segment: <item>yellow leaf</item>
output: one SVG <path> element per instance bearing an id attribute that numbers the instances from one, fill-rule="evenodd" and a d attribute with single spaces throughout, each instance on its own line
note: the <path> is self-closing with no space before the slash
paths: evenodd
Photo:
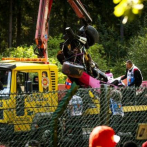
<path id="1" fill-rule="evenodd" d="M 133 0 L 133 2 L 137 4 L 138 2 L 139 4 L 139 0 Z"/>
<path id="2" fill-rule="evenodd" d="M 122 0 L 113 0 L 113 3 L 116 4 L 120 2 Z"/>
<path id="3" fill-rule="evenodd" d="M 132 7 L 135 9 L 136 9 L 140 10 L 143 9 L 144 5 L 142 4 L 136 4 Z"/>
<path id="4" fill-rule="evenodd" d="M 121 5 L 117 5 L 115 8 L 114 12 L 115 16 L 119 17 L 123 15 L 125 10 L 125 8 Z"/>
<path id="5" fill-rule="evenodd" d="M 133 7 L 132 11 L 134 14 L 138 14 L 139 12 L 139 10 L 134 8 Z"/>

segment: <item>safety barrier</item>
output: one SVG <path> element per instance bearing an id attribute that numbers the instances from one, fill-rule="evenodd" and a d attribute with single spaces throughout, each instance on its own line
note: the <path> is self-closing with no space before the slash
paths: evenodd
<path id="1" fill-rule="evenodd" d="M 42 93 L 11 94 L 12 95 L 4 94 L 0 94 L 0 144 L 11 147 L 21 147 L 25 146 L 38 145 L 46 147 L 49 146 L 58 147 L 88 147 L 89 136 L 93 128 L 100 125 L 104 125 L 111 126 L 115 130 L 116 134 L 120 136 L 121 139 L 118 145 L 119 146 L 126 141 L 131 140 L 135 141 L 139 146 L 146 140 L 147 124 L 147 88 L 134 89 L 136 88 L 111 88 L 106 85 L 102 85 L 101 89 L 79 89 L 74 83 L 69 91 L 62 91 Z"/>
<path id="2" fill-rule="evenodd" d="M 140 147 L 147 137 L 147 88 L 134 89 L 136 88 L 111 88 L 106 85 L 102 85 L 101 89 L 79 89 L 69 102 L 68 106 L 65 109 L 62 115 L 58 119 L 58 128 L 57 135 L 58 137 L 57 144 L 54 144 L 54 146 L 71 147 L 88 147 L 89 136 L 94 127 L 101 125 L 106 125 L 111 127 L 115 130 L 116 134 L 120 136 L 121 139 L 118 145 L 119 146 L 125 142 L 131 140 L 135 141 Z"/>

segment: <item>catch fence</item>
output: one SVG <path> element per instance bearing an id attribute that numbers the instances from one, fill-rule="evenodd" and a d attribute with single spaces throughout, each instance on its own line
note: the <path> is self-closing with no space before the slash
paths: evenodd
<path id="1" fill-rule="evenodd" d="M 0 140 L 1 144 L 11 147 L 15 146 L 21 147 L 25 146 L 38 145 L 46 147 L 48 146 L 59 147 L 88 147 L 89 136 L 94 127 L 101 125 L 106 125 L 111 127 L 115 130 L 116 134 L 120 136 L 121 139 L 118 145 L 118 147 L 126 141 L 131 140 L 135 141 L 140 147 L 142 143 L 146 140 L 147 132 L 147 88 L 134 89 L 136 88 L 121 88 L 117 89 L 111 88 L 106 85 L 102 85 L 101 89 L 79 89 L 74 83 L 69 91 L 64 91 L 50 92 L 44 93 L 22 94 L 0 95 Z"/>

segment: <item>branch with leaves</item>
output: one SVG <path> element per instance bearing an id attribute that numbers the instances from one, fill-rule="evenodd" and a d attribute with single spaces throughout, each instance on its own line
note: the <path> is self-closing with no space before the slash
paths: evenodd
<path id="1" fill-rule="evenodd" d="M 122 23 L 124 24 L 128 22 L 129 21 L 133 20 L 135 16 L 135 15 L 140 14 L 142 9 L 144 8 L 143 1 L 146 1 L 144 0 L 113 0 L 114 4 L 117 4 L 114 9 L 114 15 L 118 17 L 124 16 L 122 17 L 124 17 Z"/>

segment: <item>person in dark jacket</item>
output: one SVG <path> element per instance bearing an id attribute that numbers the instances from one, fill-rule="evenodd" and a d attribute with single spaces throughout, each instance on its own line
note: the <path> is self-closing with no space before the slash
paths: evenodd
<path id="1" fill-rule="evenodd" d="M 125 76 L 121 77 L 121 80 L 123 80 L 127 78 L 127 86 L 132 86 L 139 87 L 142 83 L 143 78 L 141 72 L 138 67 L 137 67 L 133 64 L 131 60 L 128 60 L 126 63 L 126 72 Z"/>

